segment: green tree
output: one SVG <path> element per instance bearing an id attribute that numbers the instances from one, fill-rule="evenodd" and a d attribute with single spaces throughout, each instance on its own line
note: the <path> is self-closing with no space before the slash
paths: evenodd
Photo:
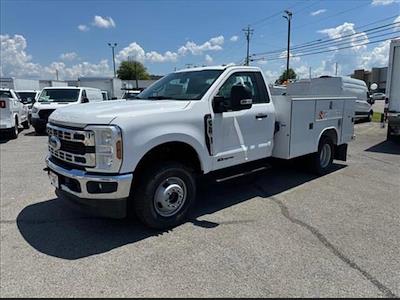
<path id="1" fill-rule="evenodd" d="M 295 79 L 297 78 L 297 74 L 295 72 L 292 68 L 289 68 L 288 73 L 286 69 L 275 83 L 282 84 L 288 80 L 291 79 Z"/>
<path id="2" fill-rule="evenodd" d="M 143 64 L 137 61 L 122 61 L 117 71 L 118 78 L 119 78 L 123 80 L 146 80 L 150 79 L 150 76 L 147 71 Z"/>

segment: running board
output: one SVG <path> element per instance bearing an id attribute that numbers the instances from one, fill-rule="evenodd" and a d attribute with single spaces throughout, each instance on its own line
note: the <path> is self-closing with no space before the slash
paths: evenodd
<path id="1" fill-rule="evenodd" d="M 216 179 L 216 182 L 220 183 L 226 181 L 236 178 L 248 175 L 253 174 L 257 172 L 263 171 L 271 168 L 271 166 L 269 165 L 267 166 L 265 166 L 254 169 L 247 171 L 246 171 L 229 176 L 221 178 Z"/>

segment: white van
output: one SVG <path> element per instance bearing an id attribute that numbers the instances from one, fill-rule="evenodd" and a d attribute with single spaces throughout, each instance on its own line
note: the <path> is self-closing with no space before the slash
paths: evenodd
<path id="1" fill-rule="evenodd" d="M 98 102 L 103 101 L 103 96 L 100 89 L 85 87 L 46 87 L 41 92 L 32 108 L 31 122 L 37 133 L 45 133 L 48 118 L 51 113 L 58 108 L 70 105 L 92 102 Z"/>

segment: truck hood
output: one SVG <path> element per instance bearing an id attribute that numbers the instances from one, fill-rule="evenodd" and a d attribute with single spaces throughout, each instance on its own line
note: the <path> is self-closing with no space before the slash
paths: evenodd
<path id="1" fill-rule="evenodd" d="M 57 109 L 49 116 L 49 121 L 58 124 L 77 127 L 84 127 L 89 124 L 110 124 L 115 118 L 134 117 L 142 115 L 150 115 L 165 112 L 181 110 L 185 108 L 191 101 L 161 100 L 156 101 L 152 100 L 109 100 L 111 101 L 73 105 Z"/>

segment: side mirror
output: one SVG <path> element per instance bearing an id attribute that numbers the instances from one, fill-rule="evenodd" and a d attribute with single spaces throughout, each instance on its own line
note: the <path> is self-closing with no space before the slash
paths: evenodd
<path id="1" fill-rule="evenodd" d="M 84 97 L 83 99 L 82 97 L 81 103 L 88 103 L 89 101 L 90 100 L 86 97 Z"/>
<path id="2" fill-rule="evenodd" d="M 228 100 L 222 96 L 215 96 L 213 100 L 213 109 L 215 113 L 221 113 L 229 111 L 238 111 L 251 108 L 252 106 L 252 95 L 251 91 L 248 87 L 241 85 L 236 85 L 231 88 L 231 96 Z"/>
<path id="3" fill-rule="evenodd" d="M 246 109 L 250 109 L 252 106 L 252 93 L 250 89 L 246 86 L 240 85 L 236 85 L 231 88 L 231 100 L 230 107 L 232 111 L 238 111 Z"/>
<path id="4" fill-rule="evenodd" d="M 371 98 L 366 101 L 371 105 L 373 105 L 375 102 L 375 100 Z"/>

